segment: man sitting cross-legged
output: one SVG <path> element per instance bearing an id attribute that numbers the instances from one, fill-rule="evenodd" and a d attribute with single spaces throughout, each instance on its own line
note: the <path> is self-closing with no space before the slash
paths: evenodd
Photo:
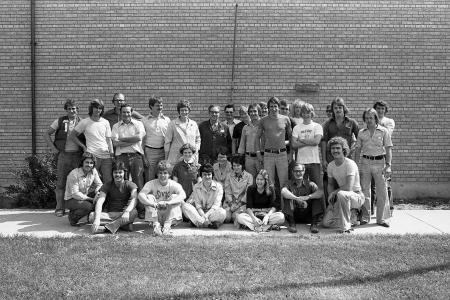
<path id="1" fill-rule="evenodd" d="M 183 214 L 197 227 L 208 227 L 216 229 L 222 225 L 226 217 L 226 211 L 221 207 L 221 203 L 223 195 L 223 189 L 220 183 L 212 179 L 213 175 L 213 168 L 211 164 L 208 163 L 201 166 L 199 171 L 202 177 L 202 181 L 194 185 L 193 192 L 189 200 L 182 205 Z"/>
<path id="2" fill-rule="evenodd" d="M 100 233 L 105 231 L 105 228 L 114 234 L 120 228 L 129 231 L 133 230 L 132 224 L 137 215 L 136 207 L 137 187 L 135 183 L 124 179 L 127 170 L 123 161 L 118 161 L 113 164 L 113 181 L 103 184 L 96 199 L 95 207 L 95 211 L 90 214 L 89 219 L 92 224 L 92 233 Z"/>
<path id="3" fill-rule="evenodd" d="M 311 223 L 310 229 L 311 233 L 319 233 L 318 224 L 323 215 L 323 207 L 322 203 L 323 191 L 314 182 L 304 179 L 304 176 L 306 168 L 303 164 L 297 162 L 293 165 L 292 172 L 292 176 L 286 185 L 282 188 L 281 193 L 284 203 L 283 212 L 288 223 L 288 231 L 292 233 L 298 232 L 297 231 L 295 223 Z"/>
<path id="4" fill-rule="evenodd" d="M 182 217 L 180 205 L 186 197 L 186 195 L 181 185 L 175 181 L 170 179 L 169 169 L 171 169 L 171 166 L 167 161 L 163 160 L 157 164 L 157 178 L 146 183 L 138 196 L 139 200 L 145 207 L 146 220 L 150 222 L 150 226 L 152 226 L 154 235 L 158 236 L 165 235 L 170 235 L 171 226 L 179 223 L 182 219 Z M 161 223 L 163 224 L 163 228 L 161 230 Z"/>

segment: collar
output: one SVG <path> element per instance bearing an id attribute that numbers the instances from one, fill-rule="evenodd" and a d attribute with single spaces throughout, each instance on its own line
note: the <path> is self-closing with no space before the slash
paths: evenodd
<path id="1" fill-rule="evenodd" d="M 344 115 L 344 122 L 350 121 L 349 120 L 349 119 L 347 115 Z M 331 120 L 334 121 L 336 124 L 336 120 L 334 116 L 331 118 L 330 117 L 330 122 Z"/>
<path id="2" fill-rule="evenodd" d="M 383 131 L 382 130 L 381 125 L 379 124 L 377 124 L 375 128 L 375 130 Z M 363 129 L 363 131 L 369 130 L 369 127 L 368 129 L 367 124 Z"/>
<path id="3" fill-rule="evenodd" d="M 119 121 L 119 126 L 123 126 L 122 125 L 126 126 L 131 124 L 132 125 L 136 126 L 136 120 L 135 120 L 132 118 L 130 122 L 131 123 L 126 124 L 128 123 L 126 123 L 122 120 Z"/>
<path id="4" fill-rule="evenodd" d="M 214 180 L 212 180 L 210 188 L 211 190 L 216 191 L 217 189 L 217 185 L 218 183 Z M 204 191 L 208 191 L 207 189 L 201 181 L 200 183 L 201 187 Z"/>
<path id="5" fill-rule="evenodd" d="M 293 186 L 298 187 L 306 186 L 305 183 L 304 179 L 303 178 L 300 182 L 294 179 L 291 179 L 291 182 Z"/>
<path id="6" fill-rule="evenodd" d="M 147 117 L 147 119 L 167 119 L 167 118 L 164 114 L 160 113 L 162 114 L 157 116 L 156 117 L 151 114 L 150 113 Z"/>
<path id="7" fill-rule="evenodd" d="M 81 177 L 86 177 L 90 175 L 93 175 L 94 173 L 95 166 L 92 170 L 86 174 L 84 172 L 81 166 L 80 168 L 79 166 L 78 171 L 78 175 Z"/>
<path id="8" fill-rule="evenodd" d="M 177 117 L 174 121 L 176 125 L 177 124 L 178 125 L 182 123 L 180 120 L 179 116 L 178 119 Z M 186 118 L 186 123 L 189 123 L 190 121 L 190 119 L 188 118 Z"/>

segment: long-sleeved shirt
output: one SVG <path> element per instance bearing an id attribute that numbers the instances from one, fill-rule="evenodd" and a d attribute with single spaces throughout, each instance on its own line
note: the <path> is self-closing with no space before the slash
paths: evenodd
<path id="1" fill-rule="evenodd" d="M 202 209 L 205 213 L 212 209 L 214 210 L 220 208 L 222 200 L 223 194 L 223 190 L 222 185 L 214 180 L 212 180 L 211 186 L 207 189 L 202 182 L 197 183 L 194 187 L 193 192 L 191 196 L 193 199 L 194 204 L 197 210 Z"/>
<path id="2" fill-rule="evenodd" d="M 246 204 L 246 192 L 249 186 L 253 185 L 253 177 L 249 172 L 243 171 L 241 176 L 239 177 L 236 176 L 235 172 L 233 172 L 227 176 L 225 183 L 225 197 L 224 206 L 240 205 L 239 206 Z"/>
<path id="3" fill-rule="evenodd" d="M 101 181 L 97 171 L 95 168 L 91 171 L 89 173 L 85 174 L 82 168 L 78 168 L 71 171 L 68 176 L 66 186 L 64 198 L 66 200 L 74 199 L 79 200 L 84 200 L 88 198 L 88 194 L 92 192 L 96 192 L 100 189 L 102 185 L 102 181 Z"/>

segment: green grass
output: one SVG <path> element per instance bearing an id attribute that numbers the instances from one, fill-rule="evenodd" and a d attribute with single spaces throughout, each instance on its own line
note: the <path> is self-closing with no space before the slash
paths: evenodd
<path id="1" fill-rule="evenodd" d="M 450 235 L 417 236 L 361 236 L 357 235 L 316 237 L 213 237 L 163 238 L 116 235 L 118 236 L 40 239 L 24 237 L 0 238 L 0 294 L 2 298 L 56 299 L 60 298 L 79 299 L 112 299 L 123 298 L 136 299 L 159 298 L 250 299 L 310 298 L 329 299 L 358 299 L 363 298 L 386 299 L 409 298 L 450 298 Z"/>

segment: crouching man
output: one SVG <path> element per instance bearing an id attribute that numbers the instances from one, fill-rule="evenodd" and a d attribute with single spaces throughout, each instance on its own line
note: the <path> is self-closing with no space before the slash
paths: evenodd
<path id="1" fill-rule="evenodd" d="M 182 205 L 182 210 L 185 216 L 197 227 L 208 227 L 216 229 L 222 225 L 226 217 L 226 211 L 221 206 L 223 194 L 223 189 L 221 184 L 213 179 L 213 168 L 211 164 L 208 163 L 201 166 L 199 170 L 203 181 L 194 185 L 193 192 L 190 199 Z"/>
<path id="2" fill-rule="evenodd" d="M 281 193 L 284 202 L 283 211 L 288 222 L 288 231 L 292 233 L 297 233 L 296 223 L 310 223 L 310 229 L 311 233 L 319 233 L 318 225 L 323 215 L 323 207 L 322 202 L 323 192 L 314 182 L 304 179 L 306 169 L 305 165 L 297 162 L 293 165 L 291 178 L 286 185 L 282 188 Z"/>
<path id="3" fill-rule="evenodd" d="M 328 199 L 329 205 L 323 220 L 324 227 L 329 227 L 338 228 L 340 233 L 351 232 L 351 210 L 359 210 L 364 205 L 365 199 L 361 189 L 358 168 L 356 163 L 352 160 L 346 157 L 349 154 L 350 150 L 346 140 L 340 137 L 333 137 L 328 143 L 328 150 L 330 148 L 333 161 L 329 163 L 327 167 L 328 181 L 327 189 L 329 194 Z"/>
<path id="4" fill-rule="evenodd" d="M 93 234 L 97 233 L 101 233 L 107 230 L 114 234 L 120 228 L 129 231 L 133 231 L 133 222 L 137 215 L 136 207 L 137 199 L 137 185 L 130 181 L 124 179 L 127 170 L 123 161 L 118 161 L 112 166 L 113 174 L 113 180 L 102 185 L 96 200 L 95 207 L 95 211 L 90 214 L 89 219 L 92 224 L 91 230 Z"/>
<path id="5" fill-rule="evenodd" d="M 145 219 L 149 222 L 155 236 L 167 235 L 171 235 L 171 226 L 179 223 L 182 219 L 182 215 L 180 205 L 186 197 L 186 195 L 181 185 L 173 180 L 169 179 L 171 166 L 167 161 L 163 160 L 157 164 L 157 178 L 146 183 L 138 196 L 139 200 L 145 207 Z M 163 224 L 163 229 L 160 225 Z"/>

